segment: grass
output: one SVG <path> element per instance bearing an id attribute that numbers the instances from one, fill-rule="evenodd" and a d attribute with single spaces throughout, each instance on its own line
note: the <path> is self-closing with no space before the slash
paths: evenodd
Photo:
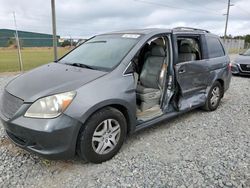
<path id="1" fill-rule="evenodd" d="M 230 54 L 238 54 L 246 51 L 246 49 L 239 49 L 241 50 L 237 49 L 231 49 L 227 52 Z"/>
<path id="2" fill-rule="evenodd" d="M 21 51 L 22 55 L 23 65 L 25 71 L 32 69 L 39 66 L 50 62 L 53 61 L 53 48 L 23 48 Z M 19 71 L 19 69 L 17 49 L 11 48 L 0 48 L 0 72 L 14 72 Z M 69 48 L 58 48 L 58 56 L 60 57 L 69 51 Z M 238 49 L 230 49 L 229 52 L 230 54 L 234 53 L 238 53 Z M 239 51 L 242 52 L 243 50 Z"/>
<path id="3" fill-rule="evenodd" d="M 26 71 L 50 62 L 53 61 L 53 48 L 23 48 L 21 51 L 23 63 L 24 70 Z M 17 49 L 11 48 L 0 48 L 0 72 L 14 72 L 19 71 L 19 67 Z M 58 48 L 58 56 L 60 57 L 62 56 L 70 50 L 67 48 Z"/>

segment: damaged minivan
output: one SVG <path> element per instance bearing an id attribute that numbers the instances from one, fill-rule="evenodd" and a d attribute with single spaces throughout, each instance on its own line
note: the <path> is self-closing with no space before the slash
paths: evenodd
<path id="1" fill-rule="evenodd" d="M 2 95 L 0 105 L 0 115 L 7 135 L 16 145 L 50 159 L 63 159 L 73 157 L 76 153 L 84 160 L 95 163 L 100 163 L 110 159 L 118 152 L 127 136 L 137 131 L 155 124 L 161 121 L 200 107 L 208 111 L 216 110 L 225 92 L 229 87 L 231 77 L 230 60 L 218 36 L 214 35 L 207 31 L 199 29 L 182 27 L 173 29 L 151 29 L 122 31 L 103 34 L 95 36 L 78 46 L 59 60 L 42 66 L 20 75 L 7 84 Z"/>

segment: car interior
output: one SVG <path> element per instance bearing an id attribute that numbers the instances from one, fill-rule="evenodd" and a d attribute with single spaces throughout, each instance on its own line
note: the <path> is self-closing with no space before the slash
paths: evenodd
<path id="1" fill-rule="evenodd" d="M 138 52 L 132 60 L 134 69 L 135 86 L 136 88 L 137 119 L 143 121 L 149 120 L 162 115 L 162 110 L 161 105 L 167 78 L 167 71 L 169 63 L 169 50 L 168 39 L 165 37 L 158 37 L 152 39 L 145 44 Z M 190 61 L 201 60 L 201 52 L 198 38 L 182 37 L 177 37 L 178 53 L 178 63 Z"/>
<path id="2" fill-rule="evenodd" d="M 199 44 L 199 40 L 196 38 L 184 38 L 180 37 L 177 39 L 178 51 L 178 62 L 185 62 L 190 61 L 201 60 L 201 52 Z"/>
<path id="3" fill-rule="evenodd" d="M 162 95 L 163 97 L 164 86 L 167 69 L 168 61 L 169 61 L 168 48 L 166 44 L 167 42 L 165 37 L 159 37 L 151 40 L 146 43 L 137 54 L 133 60 L 135 72 L 134 73 L 136 89 L 137 116 L 137 119 L 144 121 L 158 116 L 162 114 L 161 105 Z"/>

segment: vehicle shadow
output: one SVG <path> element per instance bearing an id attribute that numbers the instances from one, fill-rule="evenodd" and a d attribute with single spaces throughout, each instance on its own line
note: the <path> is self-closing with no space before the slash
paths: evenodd
<path id="1" fill-rule="evenodd" d="M 163 120 L 151 126 L 144 129 L 140 130 L 132 135 L 129 136 L 126 141 L 123 147 L 122 146 L 122 151 L 127 149 L 131 145 L 130 143 L 135 141 L 140 137 L 146 137 L 151 134 L 155 132 L 160 132 L 164 130 L 165 129 L 169 129 L 174 126 L 176 125 L 176 123 L 180 121 L 185 122 L 185 120 L 194 115 L 198 113 L 205 112 L 206 114 L 206 112 L 198 108 L 197 108 L 180 115 L 173 117 L 169 119 Z"/>
<path id="2" fill-rule="evenodd" d="M 250 74 L 249 76 L 245 75 L 234 75 L 232 76 L 237 77 L 241 78 L 239 77 L 246 78 L 250 79 Z"/>

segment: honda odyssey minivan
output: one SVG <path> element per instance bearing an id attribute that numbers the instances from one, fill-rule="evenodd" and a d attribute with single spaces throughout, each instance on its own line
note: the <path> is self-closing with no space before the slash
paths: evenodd
<path id="1" fill-rule="evenodd" d="M 77 154 L 84 160 L 95 163 L 100 163 L 110 159 L 118 152 L 127 136 L 137 131 L 155 124 L 163 120 L 179 115 L 192 109 L 200 107 L 208 111 L 216 110 L 225 92 L 229 87 L 231 75 L 229 58 L 218 36 L 214 35 L 207 31 L 199 29 L 182 27 L 173 29 L 150 29 L 123 31 L 108 33 L 95 36 L 78 46 L 59 60 L 36 68 L 15 78 L 7 84 L 2 95 L 0 105 L 0 116 L 8 136 L 16 145 L 50 159 L 63 159 L 71 157 Z"/>

